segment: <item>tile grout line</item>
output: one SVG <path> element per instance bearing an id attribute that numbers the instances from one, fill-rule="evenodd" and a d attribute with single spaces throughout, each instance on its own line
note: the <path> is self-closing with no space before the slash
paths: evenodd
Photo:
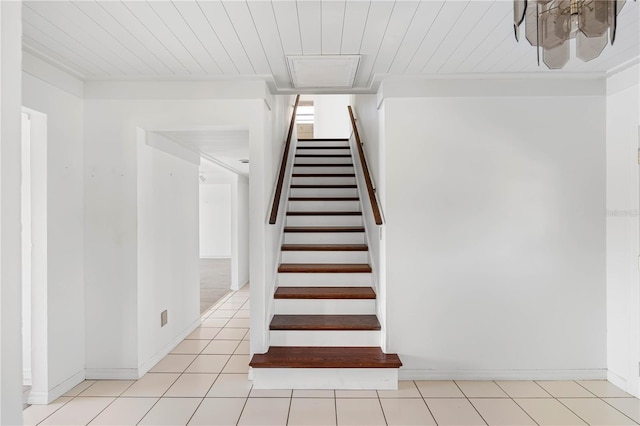
<path id="1" fill-rule="evenodd" d="M 466 394 L 458 384 L 457 381 L 453 380 L 453 382 L 460 391 L 464 396 L 467 401 L 474 409 L 486 425 L 490 425 L 489 424 L 475 406 L 470 400 L 468 396 Z"/>
<path id="2" fill-rule="evenodd" d="M 413 383 L 417 390 L 423 402 L 427 408 L 428 411 L 432 418 L 436 424 L 437 426 L 437 421 L 431 409 L 427 403 L 426 399 L 425 399 L 420 390 L 420 389 L 415 382 L 415 380 L 410 381 Z"/>

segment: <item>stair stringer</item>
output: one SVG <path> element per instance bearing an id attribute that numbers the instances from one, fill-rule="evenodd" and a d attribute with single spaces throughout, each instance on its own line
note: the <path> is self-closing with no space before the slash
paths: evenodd
<path id="1" fill-rule="evenodd" d="M 268 232 L 272 232 L 276 235 L 269 240 L 274 242 L 272 249 L 274 254 L 273 261 L 270 265 L 271 276 L 271 280 L 268 288 L 265 288 L 265 298 L 266 302 L 264 319 L 264 338 L 265 346 L 261 352 L 266 352 L 270 346 L 270 334 L 269 325 L 275 313 L 275 302 L 274 295 L 278 285 L 278 268 L 282 259 L 282 253 L 280 248 L 284 242 L 286 221 L 286 214 L 291 188 L 291 183 L 295 160 L 295 154 L 297 150 L 297 130 L 294 125 L 290 143 L 290 148 L 286 162 L 285 174 L 280 201 L 278 208 L 277 219 L 274 225 L 269 224 L 269 217 L 265 217 L 265 222 Z M 253 369 L 250 367 L 249 378 L 253 377 Z M 275 197 L 275 189 L 270 200 L 272 204 Z"/>
<path id="2" fill-rule="evenodd" d="M 372 270 L 371 275 L 372 286 L 376 294 L 376 312 L 381 326 L 380 335 L 380 346 L 384 352 L 388 352 L 388 345 L 386 321 L 387 317 L 386 312 L 386 281 L 377 258 L 373 253 L 377 246 L 378 256 L 383 257 L 385 252 L 384 225 L 376 225 L 373 216 L 371 205 L 367 202 L 368 196 L 362 165 L 359 160 L 358 151 L 356 145 L 357 141 L 352 133 L 349 139 L 349 145 L 353 160 L 357 188 L 365 231 L 365 240 L 368 247 L 368 259 Z M 374 235 L 377 239 L 374 245 Z"/>

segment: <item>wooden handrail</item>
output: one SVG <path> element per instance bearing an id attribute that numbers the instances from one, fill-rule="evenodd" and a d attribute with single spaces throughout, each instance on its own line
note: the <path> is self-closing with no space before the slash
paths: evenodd
<path id="1" fill-rule="evenodd" d="M 351 106 L 348 106 L 348 108 L 352 125 L 361 164 L 363 172 L 374 219 L 377 225 L 382 225 L 383 223 L 381 212 L 375 195 L 375 192 L 364 154 L 360 137 L 357 128 L 355 120 Z"/>
<path id="2" fill-rule="evenodd" d="M 290 149 L 291 141 L 296 119 L 296 113 L 300 97 L 300 95 L 297 95 L 294 105 L 287 138 L 286 141 L 275 191 L 273 203 L 270 217 L 269 224 L 274 224 L 276 223 L 285 175 L 288 157 Z"/>

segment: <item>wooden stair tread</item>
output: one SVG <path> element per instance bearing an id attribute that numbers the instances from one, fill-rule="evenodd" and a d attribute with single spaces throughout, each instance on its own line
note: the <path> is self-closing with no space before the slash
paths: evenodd
<path id="1" fill-rule="evenodd" d="M 338 149 L 342 149 L 347 150 L 351 148 L 348 146 L 316 146 L 318 147 L 311 146 L 307 146 L 301 147 L 303 146 L 298 146 L 297 149 L 300 150 L 314 150 L 323 149 L 327 150 Z"/>
<path id="2" fill-rule="evenodd" d="M 293 184 L 289 187 L 294 188 L 318 188 L 345 189 L 352 189 L 357 188 L 357 185 L 353 184 Z"/>
<path id="3" fill-rule="evenodd" d="M 328 142 L 347 141 L 350 139 L 342 138 L 335 139 L 329 138 L 305 138 L 301 139 L 298 139 L 298 141 L 309 142 Z"/>
<path id="4" fill-rule="evenodd" d="M 284 232 L 295 233 L 356 233 L 354 232 L 360 233 L 365 232 L 364 227 L 342 226 L 332 226 L 334 227 L 326 226 L 288 226 L 284 228 Z"/>
<path id="5" fill-rule="evenodd" d="M 357 211 L 288 211 L 285 215 L 292 216 L 361 216 L 363 212 Z"/>
<path id="6" fill-rule="evenodd" d="M 307 164 L 301 163 L 296 163 L 295 162 L 294 167 L 353 167 L 353 163 L 341 163 L 343 164 L 337 163 L 311 163 Z"/>
<path id="7" fill-rule="evenodd" d="M 359 201 L 359 197 L 289 197 L 289 201 Z"/>
<path id="8" fill-rule="evenodd" d="M 254 354 L 249 365 L 254 368 L 398 368 L 403 365 L 397 354 L 386 354 L 378 347 L 301 347 L 288 346 L 284 347 L 270 347 L 266 354 Z"/>
<path id="9" fill-rule="evenodd" d="M 367 264 L 329 263 L 282 263 L 278 268 L 278 272 L 283 273 L 369 273 L 372 271 L 371 266 Z"/>
<path id="10" fill-rule="evenodd" d="M 296 154 L 295 157 L 304 158 L 352 158 L 351 154 Z"/>
<path id="11" fill-rule="evenodd" d="M 368 251 L 368 248 L 366 244 L 284 244 L 281 248 L 282 251 Z"/>
<path id="12" fill-rule="evenodd" d="M 348 330 L 373 331 L 380 330 L 381 327 L 376 315 L 274 315 L 270 325 L 270 330 L 320 330 L 327 331 Z"/>
<path id="13" fill-rule="evenodd" d="M 374 291 L 371 287 L 280 287 L 275 291 L 274 299 L 375 299 L 376 295 Z"/>
<path id="14" fill-rule="evenodd" d="M 293 176 L 291 177 L 304 177 L 308 178 L 315 177 L 355 177 L 355 173 L 341 173 L 343 174 L 337 173 L 295 173 L 291 175 Z"/>

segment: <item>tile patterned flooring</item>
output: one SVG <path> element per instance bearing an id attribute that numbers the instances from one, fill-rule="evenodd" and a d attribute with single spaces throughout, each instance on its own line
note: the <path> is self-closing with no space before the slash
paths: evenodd
<path id="1" fill-rule="evenodd" d="M 640 401 L 605 381 L 402 381 L 397 391 L 292 390 L 255 390 L 247 379 L 249 352 L 249 294 L 247 286 L 240 291 L 228 294 L 203 315 L 203 324 L 140 380 L 85 381 L 48 406 L 30 406 L 23 412 L 25 425 L 285 425 L 510 425 L 632 425 L 640 423 Z"/>

